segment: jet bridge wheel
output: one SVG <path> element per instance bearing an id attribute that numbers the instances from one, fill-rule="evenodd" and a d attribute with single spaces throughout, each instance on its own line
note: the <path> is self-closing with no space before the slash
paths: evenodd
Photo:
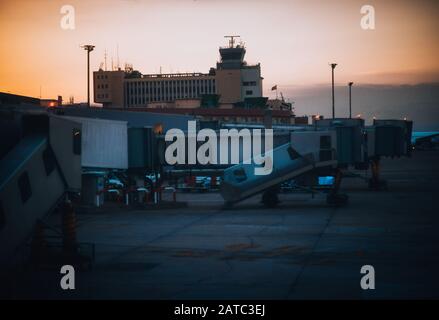
<path id="1" fill-rule="evenodd" d="M 266 208 L 275 208 L 279 204 L 279 200 L 278 195 L 280 189 L 277 185 L 276 187 L 272 188 L 269 189 L 264 192 L 262 196 L 262 202 Z"/>

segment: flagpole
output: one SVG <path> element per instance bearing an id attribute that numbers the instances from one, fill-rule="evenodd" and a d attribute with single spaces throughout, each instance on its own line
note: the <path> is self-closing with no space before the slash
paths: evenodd
<path id="1" fill-rule="evenodd" d="M 277 85 L 273 86 L 271 89 L 271 91 L 276 90 L 276 99 L 278 99 L 278 92 Z"/>

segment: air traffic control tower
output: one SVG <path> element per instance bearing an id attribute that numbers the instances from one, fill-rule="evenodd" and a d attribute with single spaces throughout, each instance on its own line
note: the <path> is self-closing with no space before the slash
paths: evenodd
<path id="1" fill-rule="evenodd" d="M 262 81 L 260 64 L 252 65 L 248 65 L 244 59 L 246 50 L 243 44 L 241 43 L 235 45 L 236 38 L 240 36 L 224 36 L 229 39 L 229 45 L 226 47 L 220 47 L 219 51 L 221 60 L 217 63 L 216 70 L 216 80 L 218 92 L 224 93 L 220 97 L 220 102 L 225 103 L 232 103 L 238 101 L 242 101 L 246 98 L 258 97 L 262 97 Z"/>

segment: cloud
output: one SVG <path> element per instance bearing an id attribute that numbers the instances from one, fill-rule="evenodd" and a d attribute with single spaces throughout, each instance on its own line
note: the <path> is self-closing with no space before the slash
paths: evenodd
<path id="1" fill-rule="evenodd" d="M 359 73 L 355 75 L 357 82 L 366 83 L 393 84 L 411 84 L 428 83 L 432 83 L 439 82 L 439 70 L 404 70 L 400 71 L 383 71 L 385 72 L 376 71 Z"/>

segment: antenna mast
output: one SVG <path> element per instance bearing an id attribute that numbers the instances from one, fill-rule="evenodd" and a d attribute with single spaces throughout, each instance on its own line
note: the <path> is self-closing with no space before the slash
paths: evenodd
<path id="1" fill-rule="evenodd" d="M 107 51 L 105 48 L 104 57 L 104 65 L 105 69 L 103 70 L 107 71 Z"/>
<path id="2" fill-rule="evenodd" d="M 117 43 L 117 69 L 118 71 L 120 67 L 119 62 L 119 46 Z"/>
<path id="3" fill-rule="evenodd" d="M 233 48 L 235 43 L 235 38 L 240 38 L 240 36 L 238 35 L 226 35 L 228 36 L 224 36 L 224 38 L 229 38 L 229 48 Z"/>

